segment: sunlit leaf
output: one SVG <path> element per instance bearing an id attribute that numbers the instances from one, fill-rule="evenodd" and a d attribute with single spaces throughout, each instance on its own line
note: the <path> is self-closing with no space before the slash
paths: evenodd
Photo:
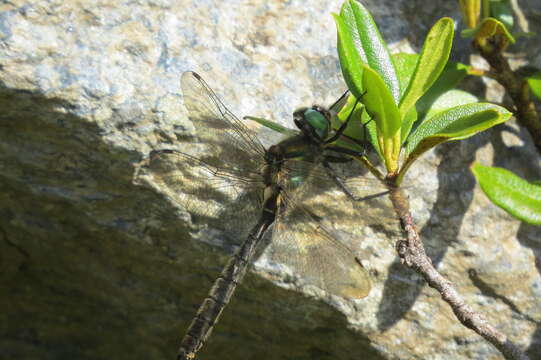
<path id="1" fill-rule="evenodd" d="M 471 168 L 483 191 L 492 202 L 513 216 L 525 222 L 536 225 L 541 225 L 541 186 L 526 181 L 506 169 L 494 167 L 488 167 L 478 164 L 474 164 Z"/>
<path id="2" fill-rule="evenodd" d="M 352 0 L 344 1 L 340 14 L 340 16 L 349 31 L 353 43 L 362 61 L 379 74 L 385 83 L 397 104 L 399 100 L 400 92 L 399 83 L 391 56 L 386 44 L 381 35 L 372 17 L 366 8 L 359 2 Z"/>
<path id="3" fill-rule="evenodd" d="M 454 25 L 452 19 L 448 18 L 442 18 L 433 26 L 428 34 L 411 80 L 402 98 L 399 106 L 400 112 L 403 116 L 407 113 L 412 106 L 414 106 L 418 99 L 425 94 L 438 78 L 447 63 L 452 44 L 454 29 Z"/>

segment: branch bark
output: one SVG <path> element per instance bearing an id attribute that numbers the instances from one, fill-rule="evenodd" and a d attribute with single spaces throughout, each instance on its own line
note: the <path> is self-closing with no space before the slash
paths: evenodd
<path id="1" fill-rule="evenodd" d="M 396 244 L 396 249 L 401 260 L 401 262 L 414 270 L 421 275 L 427 281 L 428 285 L 438 291 L 443 299 L 448 303 L 458 320 L 465 326 L 474 331 L 496 347 L 503 355 L 507 360 L 529 360 L 529 357 L 525 354 L 515 345 L 508 340 L 506 336 L 494 328 L 487 320 L 484 316 L 476 312 L 466 303 L 462 297 L 453 286 L 451 282 L 442 276 L 436 269 L 427 255 L 409 210 L 409 203 L 402 189 L 390 187 L 390 197 L 396 212 L 401 222 L 402 229 L 407 234 L 407 240 L 399 240 Z"/>
<path id="2" fill-rule="evenodd" d="M 541 153 L 541 121 L 534 104 L 530 99 L 530 92 L 528 84 L 526 80 L 515 72 L 511 70 L 509 63 L 503 55 L 502 41 L 496 38 L 482 46 L 475 42 L 474 45 L 478 50 L 483 58 L 490 64 L 492 77 L 502 85 L 513 101 L 515 106 L 515 115 L 520 124 L 526 128 L 529 132 L 539 153 Z"/>

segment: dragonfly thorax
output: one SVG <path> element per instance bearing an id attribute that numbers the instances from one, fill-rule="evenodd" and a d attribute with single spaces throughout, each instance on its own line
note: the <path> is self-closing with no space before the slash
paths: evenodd
<path id="1" fill-rule="evenodd" d="M 295 125 L 302 131 L 304 135 L 318 142 L 322 142 L 328 137 L 331 127 L 331 115 L 329 111 L 317 105 L 315 105 L 309 108 L 302 108 L 294 112 L 293 116 Z"/>

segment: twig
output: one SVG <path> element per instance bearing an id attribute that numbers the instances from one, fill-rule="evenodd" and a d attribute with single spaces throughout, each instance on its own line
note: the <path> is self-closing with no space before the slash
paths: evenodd
<path id="1" fill-rule="evenodd" d="M 407 236 L 407 240 L 399 240 L 396 244 L 396 249 L 401 260 L 401 262 L 414 270 L 421 275 L 427 282 L 429 286 L 435 289 L 440 293 L 442 298 L 449 304 L 458 320 L 465 326 L 474 331 L 496 347 L 504 356 L 507 360 L 529 360 L 529 357 L 508 340 L 506 336 L 498 331 L 480 314 L 475 312 L 464 300 L 454 287 L 451 282 L 443 277 L 435 268 L 426 253 L 409 210 L 409 204 L 404 192 L 399 188 L 390 186 L 390 197 L 396 212 L 401 222 L 402 227 Z"/>
<path id="2" fill-rule="evenodd" d="M 508 61 L 503 55 L 503 46 L 504 42 L 496 36 L 488 41 L 482 46 L 478 43 L 474 41 L 474 46 L 478 49 L 482 57 L 490 64 L 493 77 L 496 80 L 503 86 L 513 101 L 516 109 L 515 115 L 520 124 L 528 130 L 532 137 L 535 145 L 539 153 L 541 153 L 541 121 L 533 103 L 530 99 L 530 93 L 527 81 L 516 73 L 512 71 Z"/>

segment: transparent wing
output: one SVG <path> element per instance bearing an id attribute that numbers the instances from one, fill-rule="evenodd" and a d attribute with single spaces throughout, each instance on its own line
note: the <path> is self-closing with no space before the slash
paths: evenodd
<path id="1" fill-rule="evenodd" d="M 201 217 L 205 217 L 205 223 L 211 223 L 219 218 L 221 223 L 226 223 L 228 228 L 242 235 L 241 229 L 247 229 L 255 223 L 260 212 L 261 206 L 261 195 L 264 187 L 260 172 L 244 173 L 240 170 L 225 163 L 220 166 L 216 166 L 203 160 L 188 154 L 172 150 L 158 150 L 151 153 L 148 162 L 148 168 L 154 180 L 179 204 L 191 213 Z"/>
<path id="2" fill-rule="evenodd" d="M 271 244 L 268 249 L 268 253 L 271 259 L 290 268 L 291 272 L 298 276 L 308 284 L 313 285 L 330 293 L 346 298 L 362 298 L 368 295 L 371 285 L 369 275 L 357 260 L 355 254 L 334 234 L 329 230 L 326 224 L 330 224 L 325 214 L 333 208 L 333 217 L 340 217 L 341 222 L 351 220 L 351 212 L 346 218 L 338 214 L 347 215 L 341 211 L 341 204 L 333 204 L 321 203 L 318 197 L 326 193 L 335 187 L 329 177 L 323 178 L 324 171 L 320 166 L 299 161 L 289 161 L 286 175 L 281 180 L 283 191 L 281 192 L 279 208 L 274 227 Z"/>
<path id="3" fill-rule="evenodd" d="M 399 223 L 388 195 L 388 190 L 384 184 L 361 165 L 356 162 L 352 162 L 344 165 L 331 164 L 333 174 L 340 179 L 351 194 L 355 200 L 348 198 L 339 201 L 352 201 L 350 205 L 355 208 L 356 214 L 356 223 L 360 225 L 371 226 L 390 235 L 396 235 L 400 233 Z M 325 168 L 321 167 L 316 172 L 320 172 Z M 317 176 L 322 178 L 322 175 Z"/>
<path id="4" fill-rule="evenodd" d="M 244 123 L 231 113 L 201 77 L 196 72 L 184 72 L 181 78 L 181 84 L 185 106 L 197 132 L 197 136 L 205 147 L 205 162 L 218 167 L 225 163 L 229 163 L 233 167 L 249 172 L 256 171 L 264 159 L 265 148 L 258 139 L 255 133 L 248 128 Z"/>

